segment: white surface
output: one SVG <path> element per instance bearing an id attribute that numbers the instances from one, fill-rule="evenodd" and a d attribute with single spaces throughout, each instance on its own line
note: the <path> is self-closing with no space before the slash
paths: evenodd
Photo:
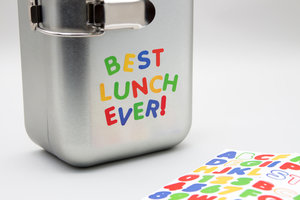
<path id="1" fill-rule="evenodd" d="M 1 40 L 0 57 L 0 137 L 0 199 L 15 199 L 48 200 L 73 199 L 138 200 L 181 175 L 196 168 L 211 157 L 226 148 L 245 150 L 271 152 L 300 152 L 300 13 L 300 1 L 296 0 L 195 0 L 195 54 L 194 77 L 194 116 L 192 129 L 187 139 L 176 148 L 171 150 L 85 169 L 78 169 L 70 167 L 44 152 L 27 137 L 24 129 L 20 59 L 17 26 L 17 7 L 15 1 L 7 1 L 0 9 Z"/>

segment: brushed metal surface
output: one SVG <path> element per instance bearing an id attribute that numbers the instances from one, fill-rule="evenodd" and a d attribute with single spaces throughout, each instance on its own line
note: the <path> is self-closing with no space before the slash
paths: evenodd
<path id="1" fill-rule="evenodd" d="M 179 143 L 187 136 L 191 123 L 192 101 L 192 44 L 193 0 L 153 0 L 156 10 L 156 16 L 153 22 L 143 29 L 135 30 L 118 30 L 108 31 L 105 35 L 95 38 L 63 38 L 48 36 L 31 30 L 28 10 L 29 0 L 18 0 L 19 12 L 24 99 L 26 129 L 32 140 L 45 149 L 71 165 L 83 167 L 164 149 L 169 148 Z M 143 76 L 149 80 L 156 75 L 163 75 L 167 73 L 173 78 L 175 74 L 179 74 L 178 87 L 175 93 L 169 88 L 166 92 L 158 94 L 139 95 L 137 99 L 133 98 L 132 91 L 127 99 L 122 101 L 114 99 L 106 102 L 101 101 L 100 97 L 99 84 L 104 83 L 108 94 L 113 94 L 113 85 L 118 80 L 123 87 L 126 81 L 136 80 L 141 83 Z M 81 0 L 42 0 L 45 17 L 44 22 L 47 27 L 59 28 L 82 29 L 86 22 L 85 1 Z M 134 103 L 143 101 L 145 105 L 149 99 L 160 99 L 162 95 L 167 95 L 167 108 L 165 116 L 151 117 L 136 121 L 130 118 L 125 126 L 118 124 L 108 127 L 103 110 L 111 106 L 122 107 L 127 111 Z M 155 56 L 150 53 L 151 65 L 147 70 L 139 70 L 137 61 L 132 67 L 135 71 L 131 73 L 122 71 L 112 76 L 108 76 L 103 59 L 114 55 L 122 66 L 126 52 L 137 54 L 144 50 L 152 51 L 152 49 L 164 48 L 164 52 L 161 57 L 161 67 L 155 67 Z"/>

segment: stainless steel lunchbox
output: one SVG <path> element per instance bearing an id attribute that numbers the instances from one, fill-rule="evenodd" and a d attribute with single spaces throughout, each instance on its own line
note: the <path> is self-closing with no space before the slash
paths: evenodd
<path id="1" fill-rule="evenodd" d="M 26 130 L 32 140 L 46 150 L 66 162 L 74 166 L 85 167 L 169 148 L 179 143 L 186 137 L 191 125 L 192 97 L 192 56 L 193 0 L 32 0 L 18 0 L 22 67 L 25 117 Z"/>

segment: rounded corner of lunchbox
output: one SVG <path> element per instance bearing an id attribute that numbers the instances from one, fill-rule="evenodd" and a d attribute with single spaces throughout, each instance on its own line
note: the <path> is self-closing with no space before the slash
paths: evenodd
<path id="1" fill-rule="evenodd" d="M 83 144 L 74 144 L 76 143 L 70 144 L 71 143 L 66 144 L 60 143 L 58 143 L 53 146 L 53 150 L 51 153 L 55 155 L 58 158 L 65 163 L 77 168 L 85 168 L 93 166 L 102 163 L 102 159 L 98 156 L 96 159 L 94 155 L 89 149 L 90 148 Z"/>
<path id="2" fill-rule="evenodd" d="M 169 148 L 172 148 L 177 146 L 183 142 L 188 136 L 191 128 L 192 126 L 192 120 L 186 120 L 186 122 L 181 124 L 181 128 L 182 127 L 179 131 L 178 136 L 173 141 Z"/>
<path id="3" fill-rule="evenodd" d="M 27 135 L 30 139 L 34 143 L 44 149 L 48 151 L 50 151 L 48 138 L 47 135 L 48 134 L 46 129 L 42 125 L 38 127 L 31 124 L 33 123 L 26 120 L 27 119 L 25 116 L 24 124 L 25 130 Z"/>
<path id="4" fill-rule="evenodd" d="M 188 136 L 192 126 L 192 120 L 187 120 L 186 124 L 183 126 L 182 135 L 182 136 L 174 146 L 176 146 L 183 142 Z"/>
<path id="5" fill-rule="evenodd" d="M 24 125 L 26 133 L 30 140 L 37 145 L 43 148 L 45 148 L 42 143 L 40 139 L 34 134 L 33 133 L 30 127 L 26 121 L 25 121 Z"/>
<path id="6" fill-rule="evenodd" d="M 82 168 L 90 167 L 96 164 L 97 163 L 91 162 L 93 161 L 87 158 L 89 157 L 85 156 L 80 156 L 76 155 L 72 149 L 64 149 L 63 151 L 57 152 L 54 155 L 62 161 L 67 164 L 73 166 L 71 167 Z"/>

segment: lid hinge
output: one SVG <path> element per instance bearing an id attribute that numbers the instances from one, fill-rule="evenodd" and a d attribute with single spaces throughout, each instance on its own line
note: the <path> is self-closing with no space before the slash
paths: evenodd
<path id="1" fill-rule="evenodd" d="M 42 22 L 42 9 L 41 5 L 32 5 L 30 9 L 31 15 L 31 20 L 33 24 L 40 23 Z"/>
<path id="2" fill-rule="evenodd" d="M 104 29 L 105 23 L 105 15 L 104 2 L 98 2 L 96 3 L 88 2 L 86 7 L 87 17 L 87 25 L 91 26 L 100 27 Z"/>

